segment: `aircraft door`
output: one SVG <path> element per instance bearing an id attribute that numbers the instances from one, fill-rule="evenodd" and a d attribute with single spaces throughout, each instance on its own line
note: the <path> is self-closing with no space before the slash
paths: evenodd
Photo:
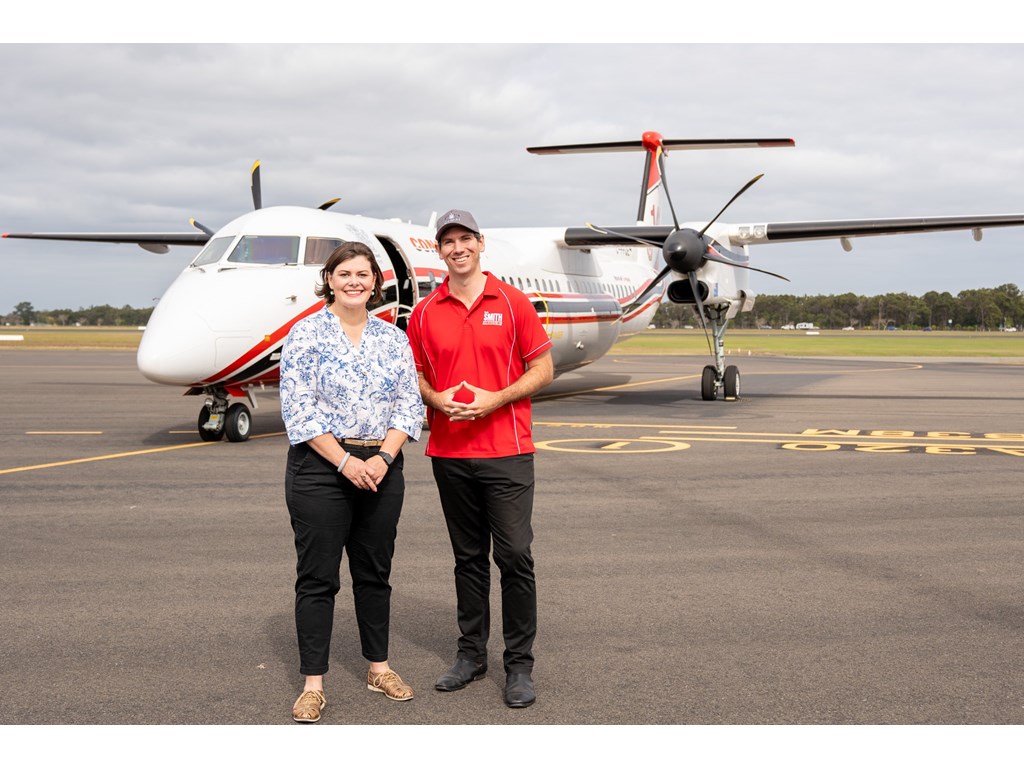
<path id="1" fill-rule="evenodd" d="M 407 322 L 416 303 L 415 288 L 413 284 L 413 273 L 409 263 L 393 241 L 385 237 L 379 236 L 377 238 L 386 251 L 390 259 L 394 270 L 397 289 L 397 303 L 395 323 L 401 330 L 406 330 Z"/>

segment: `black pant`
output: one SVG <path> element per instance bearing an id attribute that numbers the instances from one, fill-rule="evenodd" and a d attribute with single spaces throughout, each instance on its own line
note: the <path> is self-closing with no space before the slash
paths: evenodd
<path id="1" fill-rule="evenodd" d="M 531 522 L 534 491 L 533 454 L 492 459 L 460 459 L 432 458 L 432 464 L 454 554 L 458 625 L 461 633 L 458 643 L 458 657 L 476 662 L 486 662 L 490 620 L 490 548 L 493 539 L 494 559 L 501 576 L 502 616 L 505 645 L 503 659 L 505 672 L 532 672 L 534 661 L 532 648 L 536 633 L 537 609 L 534 563 L 530 549 L 533 538 Z"/>
<path id="2" fill-rule="evenodd" d="M 340 589 L 340 566 L 343 548 L 348 554 L 355 608 L 363 656 L 372 663 L 388 660 L 388 650 L 391 589 L 389 579 L 398 523 L 404 496 L 403 455 L 398 455 L 375 492 L 358 489 L 329 462 L 304 443 L 290 447 L 285 480 L 285 495 L 295 537 L 297 568 L 295 611 L 301 675 L 320 675 L 327 672 L 330 641 L 333 624 L 335 596 Z M 380 450 L 373 447 L 346 448 L 354 457 L 365 460 Z"/>

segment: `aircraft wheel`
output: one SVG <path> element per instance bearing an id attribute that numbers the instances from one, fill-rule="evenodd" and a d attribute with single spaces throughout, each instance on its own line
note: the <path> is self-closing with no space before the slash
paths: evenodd
<path id="1" fill-rule="evenodd" d="M 702 399 L 706 401 L 712 401 L 716 399 L 717 389 L 715 384 L 717 373 L 716 367 L 708 365 L 703 370 L 701 384 L 701 389 Z"/>
<path id="2" fill-rule="evenodd" d="M 222 440 L 223 435 L 223 430 L 210 430 L 205 427 L 210 417 L 210 411 L 208 407 L 204 405 L 201 410 L 198 419 L 198 432 L 200 437 L 203 441 L 210 442 Z"/>
<path id="3" fill-rule="evenodd" d="M 724 395 L 727 400 L 740 399 L 740 375 L 737 366 L 726 366 L 724 373 Z"/>
<path id="4" fill-rule="evenodd" d="M 230 442 L 242 442 L 248 440 L 250 436 L 252 425 L 251 413 L 248 407 L 241 403 L 235 403 L 229 407 L 226 414 L 224 431 L 227 438 Z"/>

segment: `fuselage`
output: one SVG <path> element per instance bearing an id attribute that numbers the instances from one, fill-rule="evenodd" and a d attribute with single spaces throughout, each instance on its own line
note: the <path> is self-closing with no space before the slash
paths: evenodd
<path id="1" fill-rule="evenodd" d="M 372 313 L 402 327 L 414 305 L 444 280 L 447 272 L 436 251 L 432 228 L 397 221 L 374 219 L 307 208 L 278 207 L 261 209 L 239 217 L 218 231 L 164 293 L 153 313 L 138 350 L 138 368 L 150 381 L 202 390 L 216 387 L 238 396 L 252 386 L 277 385 L 281 346 L 292 324 L 324 306 L 314 293 L 324 261 L 341 242 L 356 240 L 370 245 L 385 276 L 384 301 Z M 643 305 L 631 306 L 656 273 L 657 253 L 646 248 L 571 249 L 560 242 L 565 229 L 484 229 L 487 243 L 483 268 L 530 296 L 552 340 L 555 372 L 562 373 L 600 359 L 616 341 L 647 328 L 663 291 L 649 292 Z"/>

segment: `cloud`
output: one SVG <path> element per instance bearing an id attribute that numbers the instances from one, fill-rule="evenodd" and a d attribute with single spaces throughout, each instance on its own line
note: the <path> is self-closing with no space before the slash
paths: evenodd
<path id="1" fill-rule="evenodd" d="M 255 159 L 262 162 L 264 204 L 315 205 L 341 195 L 337 210 L 425 222 L 433 211 L 469 206 L 490 226 L 575 226 L 586 222 L 624 224 L 634 216 L 642 158 L 632 154 L 534 158 L 524 147 L 551 143 L 632 139 L 651 129 L 669 138 L 794 137 L 796 149 L 671 153 L 667 180 L 681 218 L 706 221 L 748 179 L 762 171 L 766 176 L 727 212 L 728 222 L 1016 212 L 1022 209 L 1017 181 L 1022 171 L 1024 48 L 1011 45 L 391 45 L 100 45 L 0 45 L 0 68 L 20 73 L 0 83 L 5 118 L 0 122 L 0 231 L 187 231 L 189 216 L 215 228 L 251 208 L 248 173 Z M 987 233 L 982 245 L 955 234 L 860 240 L 852 255 L 829 243 L 754 248 L 754 263 L 788 274 L 807 293 L 953 290 L 1015 281 L 1022 232 Z M 102 303 L 148 305 L 195 252 L 179 248 L 160 258 L 131 246 L 29 243 L 0 241 L 0 311 L 24 299 L 46 308 Z M 761 292 L 781 291 L 756 280 Z"/>

